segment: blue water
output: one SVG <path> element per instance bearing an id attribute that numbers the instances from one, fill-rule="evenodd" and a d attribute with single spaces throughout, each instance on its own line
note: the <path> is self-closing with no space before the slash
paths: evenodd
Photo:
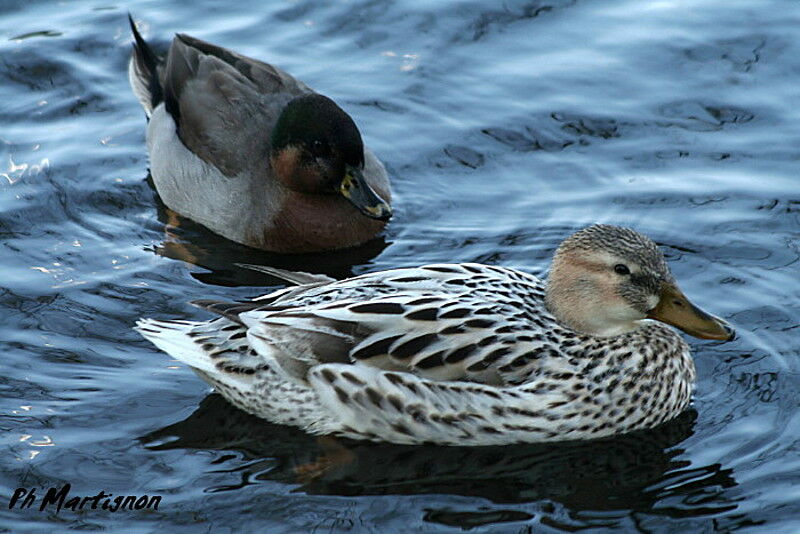
<path id="1" fill-rule="evenodd" d="M 800 530 L 800 286 L 798 264 L 800 253 L 800 4 L 775 0 L 492 2 L 379 1 L 236 3 L 135 0 L 121 5 L 92 1 L 4 0 L 0 6 L 0 239 L 0 530 L 249 531 L 290 532 L 396 531 L 553 532 L 581 530 L 663 532 L 796 532 Z M 739 337 L 726 345 L 690 339 L 699 372 L 694 408 L 663 428 L 600 443 L 471 449 L 356 444 L 312 437 L 254 419 L 229 406 L 184 366 L 160 353 L 130 329 L 137 317 L 207 318 L 185 302 L 198 298 L 244 298 L 264 292 L 268 278 L 236 268 L 236 262 L 263 263 L 338 276 L 429 262 L 474 261 L 511 266 L 544 275 L 554 248 L 569 232 L 595 221 L 632 226 L 662 244 L 677 280 L 695 303 L 735 323 Z M 147 179 L 143 113 L 127 85 L 126 65 L 130 44 L 125 11 L 131 10 L 147 38 L 165 45 L 175 31 L 185 32 L 277 64 L 339 102 L 359 123 L 364 138 L 389 168 L 396 194 L 396 215 L 382 239 L 358 250 L 312 256 L 277 256 L 235 245 L 186 220 L 174 225 Z M 74 495 L 163 495 L 158 511 L 135 511 L 7 509 L 16 487 L 45 489 L 68 482 Z"/>

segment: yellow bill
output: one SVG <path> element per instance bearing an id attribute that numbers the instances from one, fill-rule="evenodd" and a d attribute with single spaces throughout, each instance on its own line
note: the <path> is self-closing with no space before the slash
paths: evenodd
<path id="1" fill-rule="evenodd" d="M 339 192 L 366 216 L 375 219 L 385 221 L 391 217 L 392 211 L 390 205 L 373 190 L 366 181 L 361 170 L 355 167 L 347 165 L 345 176 L 340 185 Z"/>
<path id="2" fill-rule="evenodd" d="M 674 283 L 663 283 L 659 302 L 648 314 L 648 318 L 660 321 L 678 328 L 690 335 L 703 339 L 708 339 L 728 341 L 735 337 L 735 330 L 724 320 L 707 313 L 692 304 Z"/>

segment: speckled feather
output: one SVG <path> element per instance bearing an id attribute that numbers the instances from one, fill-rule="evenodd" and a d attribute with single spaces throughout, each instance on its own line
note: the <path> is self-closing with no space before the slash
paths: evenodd
<path id="1" fill-rule="evenodd" d="M 368 274 L 346 280 L 302 278 L 308 284 L 282 289 L 245 304 L 204 301 L 197 303 L 223 317 L 200 323 L 141 320 L 137 329 L 160 348 L 189 364 L 236 406 L 271 421 L 299 426 L 311 432 L 390 442 L 480 445 L 596 438 L 656 425 L 677 415 L 689 404 L 695 372 L 687 344 L 670 328 L 651 322 L 634 331 L 611 337 L 590 336 L 562 326 L 544 305 L 545 286 L 538 278 L 513 269 L 475 264 L 440 264 Z"/>

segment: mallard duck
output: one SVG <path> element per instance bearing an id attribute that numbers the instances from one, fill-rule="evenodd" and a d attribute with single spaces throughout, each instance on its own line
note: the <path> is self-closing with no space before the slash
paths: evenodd
<path id="1" fill-rule="evenodd" d="M 484 445 L 598 438 L 655 426 L 680 414 L 689 404 L 696 372 L 688 345 L 667 323 L 701 339 L 732 340 L 734 331 L 726 322 L 693 306 L 680 290 L 655 242 L 631 229 L 599 224 L 578 231 L 558 246 L 547 282 L 515 269 L 471 263 L 430 265 L 371 273 L 344 280 L 261 267 L 266 272 L 296 284 L 246 302 L 196 301 L 219 317 L 206 322 L 139 320 L 136 329 L 157 347 L 184 362 L 237 407 L 273 422 L 298 426 L 312 433 L 408 444 Z"/>
<path id="2" fill-rule="evenodd" d="M 276 67 L 183 34 L 176 35 L 164 60 L 157 57 L 129 16 L 135 44 L 129 66 L 129 81 L 148 118 L 147 137 L 151 176 L 161 198 L 169 208 L 240 244 L 278 252 L 309 252 L 355 246 L 375 237 L 391 216 L 389 180 L 383 165 L 363 144 L 361 134 L 351 117 L 337 104 Z"/>

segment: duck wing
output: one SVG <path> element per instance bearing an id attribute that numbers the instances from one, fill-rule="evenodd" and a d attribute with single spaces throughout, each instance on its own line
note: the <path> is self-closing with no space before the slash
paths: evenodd
<path id="1" fill-rule="evenodd" d="M 269 134 L 286 103 L 294 97 L 311 92 L 310 88 L 287 73 L 271 65 L 184 34 L 175 35 L 165 59 L 159 57 L 142 37 L 129 15 L 134 43 L 129 69 L 130 84 L 149 118 L 157 106 L 163 103 L 173 120 L 180 139 L 189 150 L 206 162 L 216 167 L 226 176 L 233 177 L 249 167 L 266 172 L 270 147 Z"/>
<path id="2" fill-rule="evenodd" d="M 268 274 L 272 276 L 291 283 L 299 285 L 303 285 L 325 283 L 335 282 L 335 279 L 326 275 L 280 269 L 272 266 L 237 263 L 236 265 L 240 267 Z"/>
<path id="3" fill-rule="evenodd" d="M 310 91 L 308 87 L 275 67 L 186 35 L 178 34 L 171 44 L 163 73 L 164 100 L 167 110 L 175 121 L 178 134 L 185 146 L 204 161 L 215 166 L 228 177 L 233 177 L 249 167 L 267 170 L 270 147 L 269 135 L 286 103 L 294 97 Z"/>
<path id="4" fill-rule="evenodd" d="M 521 382 L 535 364 L 536 352 L 550 343 L 546 336 L 530 335 L 543 311 L 543 286 L 537 278 L 516 271 L 470 264 L 457 265 L 435 265 L 370 274 L 338 282 L 315 282 L 280 290 L 247 303 L 200 301 L 196 304 L 245 327 L 250 346 L 267 359 L 276 361 L 294 379 L 305 381 L 310 369 L 320 364 L 339 363 L 409 373 L 432 380 L 463 380 L 491 385 L 507 385 Z"/>

